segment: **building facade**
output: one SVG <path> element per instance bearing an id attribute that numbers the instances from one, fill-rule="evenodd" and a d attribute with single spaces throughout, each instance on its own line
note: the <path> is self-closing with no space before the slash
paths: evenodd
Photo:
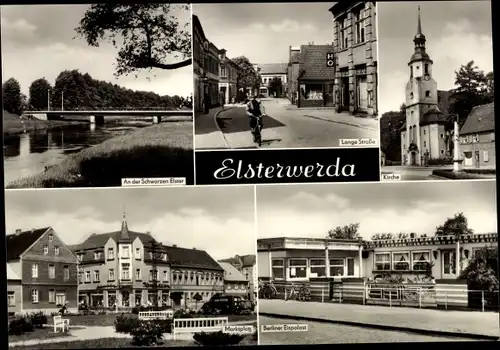
<path id="1" fill-rule="evenodd" d="M 187 306 L 191 302 L 194 295 L 198 293 L 206 299 L 218 291 L 223 289 L 222 269 L 205 251 L 181 248 L 174 246 L 166 246 L 154 239 L 150 233 L 142 233 L 129 230 L 127 222 L 124 216 L 120 231 L 100 234 L 92 234 L 81 244 L 73 249 L 79 261 L 79 300 L 94 308 L 121 309 L 126 309 L 138 306 L 150 306 L 155 304 L 155 297 L 158 301 L 158 305 L 164 307 L 181 308 Z"/>
<path id="2" fill-rule="evenodd" d="M 224 259 L 219 262 L 224 262 L 229 263 L 233 266 L 238 270 L 248 283 L 249 290 L 250 294 L 250 299 L 253 300 L 257 297 L 258 287 L 258 275 L 256 263 L 256 255 L 236 255 L 232 258 Z"/>
<path id="3" fill-rule="evenodd" d="M 491 103 L 474 107 L 460 131 L 459 136 L 460 146 L 460 151 L 463 161 L 462 165 L 466 169 L 492 169 L 496 168 L 495 137 L 495 126 L 494 103 Z"/>
<path id="4" fill-rule="evenodd" d="M 255 70 L 260 73 L 261 79 L 261 85 L 259 91 L 259 95 L 263 95 L 265 97 L 279 97 L 286 96 L 287 90 L 288 75 L 287 70 L 287 65 L 289 64 L 283 63 L 271 64 L 257 64 L 258 69 Z M 280 85 L 273 86 L 275 80 L 280 82 Z"/>
<path id="5" fill-rule="evenodd" d="M 237 270 L 235 266 L 227 262 L 219 262 L 220 266 L 224 269 L 224 294 L 231 296 L 239 296 L 250 299 L 252 293 L 249 287 L 249 281 L 245 278 L 241 272 Z"/>
<path id="6" fill-rule="evenodd" d="M 237 93 L 238 73 L 239 68 L 237 64 L 226 56 L 226 50 L 221 49 L 219 54 L 220 64 L 220 74 L 219 89 L 224 103 L 227 104 L 231 103 L 236 100 Z"/>
<path id="7" fill-rule="evenodd" d="M 334 42 L 335 65 L 336 69 L 334 85 L 334 105 L 338 111 L 348 111 L 352 114 L 365 114 L 369 116 L 376 116 L 378 112 L 377 101 L 377 66 L 376 3 L 372 1 L 361 2 L 337 2 L 330 10 L 333 16 L 334 26 L 333 32 Z"/>
<path id="8" fill-rule="evenodd" d="M 429 160 L 440 159 L 447 157 L 447 136 L 445 127 L 448 121 L 447 115 L 438 108 L 438 94 L 437 83 L 434 79 L 432 73 L 433 62 L 425 50 L 426 38 L 422 32 L 420 16 L 420 10 L 418 10 L 417 32 L 414 38 L 414 52 L 409 61 L 409 79 L 406 86 L 406 99 L 405 104 L 406 122 L 402 128 L 401 135 L 401 165 L 427 165 Z"/>
<path id="9" fill-rule="evenodd" d="M 58 312 L 64 304 L 69 311 L 75 312 L 78 306 L 77 301 L 78 288 L 77 277 L 77 259 L 52 228 L 48 227 L 26 231 L 17 230 L 14 234 L 6 235 L 7 261 L 11 275 L 11 279 L 7 281 L 8 287 L 9 310 L 20 313 L 40 311 L 48 313 Z"/>
<path id="10" fill-rule="evenodd" d="M 289 60 L 287 68 L 287 97 L 291 103 L 295 105 L 298 98 L 298 84 L 297 80 L 299 72 L 300 51 L 300 47 L 295 47 L 289 46 Z"/>

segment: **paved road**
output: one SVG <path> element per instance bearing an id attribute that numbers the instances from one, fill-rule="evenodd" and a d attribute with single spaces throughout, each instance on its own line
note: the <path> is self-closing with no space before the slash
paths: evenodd
<path id="1" fill-rule="evenodd" d="M 297 321 L 286 319 L 273 318 L 261 316 L 259 319 L 260 326 L 264 325 L 279 324 L 307 324 L 309 328 L 307 332 L 260 333 L 260 345 L 275 345 L 298 344 L 328 344 L 351 343 L 374 343 L 407 342 L 427 342 L 450 341 L 457 341 L 457 338 L 450 338 L 422 335 L 403 332 L 389 331 L 384 331 L 377 329 L 373 329 L 332 324 L 326 323 Z"/>
<path id="2" fill-rule="evenodd" d="M 318 110 L 309 110 L 293 109 L 285 99 L 275 99 L 263 102 L 267 116 L 263 118 L 264 128 L 262 134 L 264 148 L 291 148 L 314 147 L 339 147 L 340 139 L 349 139 L 368 138 L 379 139 L 379 132 L 374 128 L 357 127 L 345 123 L 346 115 L 335 119 L 335 113 L 332 109 Z M 218 123 L 228 143 L 231 148 L 255 148 L 249 128 L 249 124 L 244 107 L 238 107 L 219 114 Z"/>

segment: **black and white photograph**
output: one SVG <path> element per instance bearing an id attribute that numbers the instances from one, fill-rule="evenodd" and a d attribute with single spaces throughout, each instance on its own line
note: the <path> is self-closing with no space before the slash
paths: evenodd
<path id="1" fill-rule="evenodd" d="M 350 3 L 313 3 L 193 4 L 193 44 L 195 135 L 195 150 L 275 148 L 379 147 L 379 128 L 377 98 L 377 61 L 376 6 L 374 1 Z"/>
<path id="2" fill-rule="evenodd" d="M 436 181 L 348 184 L 271 185 L 257 187 L 257 263 L 259 283 L 259 321 L 260 345 L 420 342 L 498 340 L 500 333 L 498 318 L 499 305 L 498 242 L 495 180 L 478 181 Z"/>
<path id="3" fill-rule="evenodd" d="M 9 348 L 19 350 L 50 349 L 165 347 L 221 345 L 257 345 L 257 289 L 254 188 L 250 186 L 230 187 L 187 187 L 150 188 L 74 189 L 34 191 L 7 191 L 6 227 L 8 310 L 9 316 Z"/>
<path id="4" fill-rule="evenodd" d="M 381 143 L 381 180 L 416 180 L 481 179 L 495 178 L 496 172 L 494 105 L 493 55 L 491 1 L 422 2 L 378 3 L 379 66 L 380 88 L 379 92 Z"/>
<path id="5" fill-rule="evenodd" d="M 188 185 L 194 183 L 191 33 L 191 7 L 185 4 L 115 4 L 101 3 L 89 5 L 23 5 L 1 6 L 1 30 L 4 157 L 4 173 L 6 188 L 92 187 L 121 186 L 124 178 L 169 178 Z"/>

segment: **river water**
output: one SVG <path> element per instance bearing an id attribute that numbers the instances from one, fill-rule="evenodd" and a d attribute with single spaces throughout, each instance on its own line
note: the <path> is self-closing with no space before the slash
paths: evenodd
<path id="1" fill-rule="evenodd" d="M 151 122 L 129 121 L 131 122 L 111 123 L 98 126 L 89 124 L 79 125 L 72 125 L 54 129 L 46 130 L 39 130 L 19 135 L 9 136 L 4 136 L 4 176 L 6 185 L 15 180 L 28 176 L 34 175 L 44 171 L 46 166 L 56 165 L 62 161 L 69 155 L 77 152 L 87 147 L 95 145 L 113 137 L 123 135 L 135 129 L 151 125 Z"/>

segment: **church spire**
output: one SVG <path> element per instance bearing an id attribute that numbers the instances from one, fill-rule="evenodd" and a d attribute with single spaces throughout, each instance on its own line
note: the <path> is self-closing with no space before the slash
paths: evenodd
<path id="1" fill-rule="evenodd" d="M 425 44 L 426 40 L 425 36 L 422 32 L 421 20 L 420 7 L 419 5 L 418 7 L 418 11 L 417 28 L 417 32 L 414 38 L 415 48 L 425 48 Z"/>
<path id="2" fill-rule="evenodd" d="M 128 227 L 126 219 L 126 214 L 125 209 L 124 207 L 123 214 L 121 232 L 120 239 L 129 239 L 129 234 Z"/>
<path id="3" fill-rule="evenodd" d="M 420 9 L 420 6 L 418 6 L 418 21 L 417 34 L 422 34 L 421 25 Z"/>

